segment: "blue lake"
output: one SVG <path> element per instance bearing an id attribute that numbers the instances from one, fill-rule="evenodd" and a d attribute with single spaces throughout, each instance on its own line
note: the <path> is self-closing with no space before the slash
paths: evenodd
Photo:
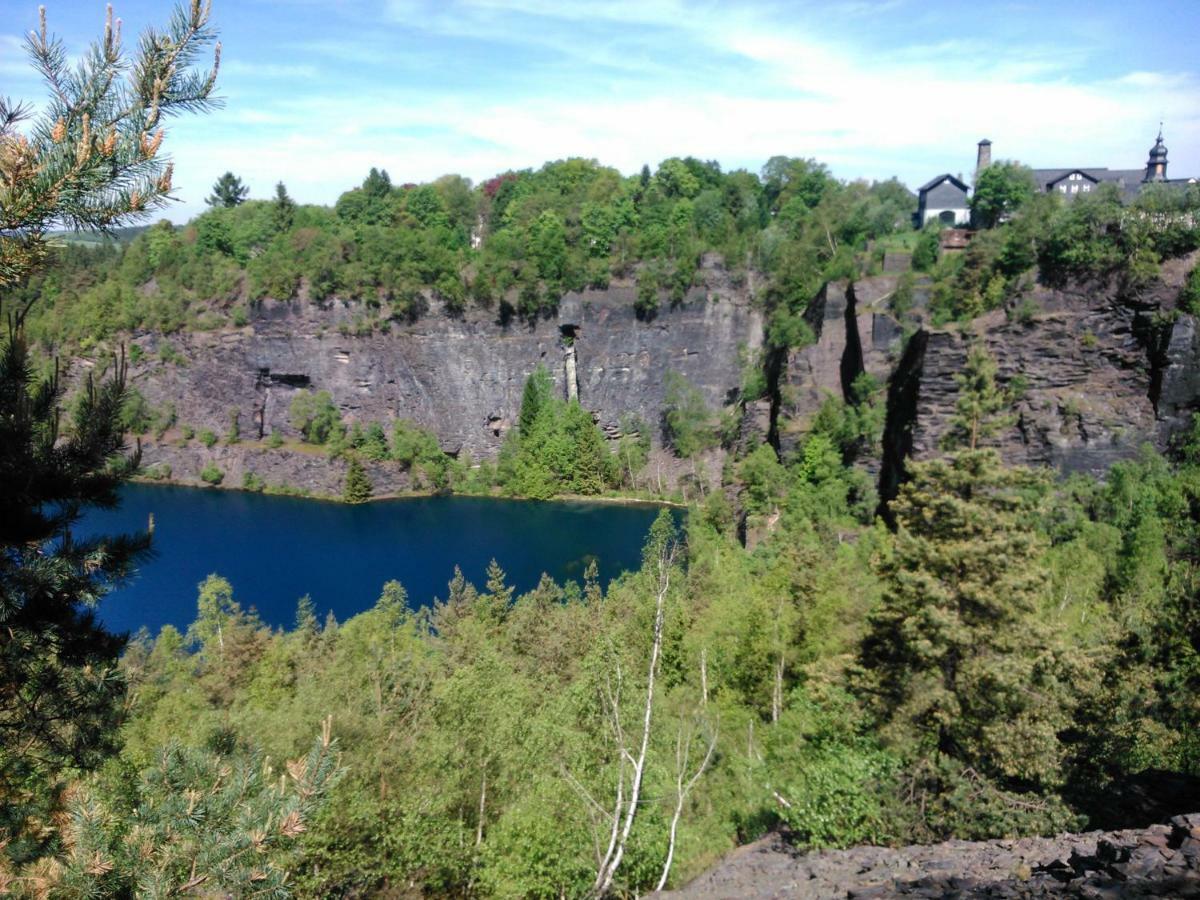
<path id="1" fill-rule="evenodd" d="M 360 506 L 240 492 L 131 484 L 123 489 L 120 509 L 89 512 L 78 532 L 85 534 L 142 530 L 153 513 L 155 557 L 144 564 L 135 579 L 106 597 L 100 608 L 101 619 L 115 631 L 133 631 L 145 625 L 155 634 L 165 623 L 183 629 L 195 618 L 197 584 L 212 572 L 228 578 L 243 609 L 254 606 L 267 624 L 291 627 L 298 598 L 309 593 L 322 617 L 331 609 L 340 622 L 374 604 L 384 582 L 393 578 L 403 583 L 414 607 L 444 596 L 456 563 L 469 580 L 482 587 L 488 562 L 495 557 L 519 592 L 533 588 L 544 571 L 560 583 L 571 578 L 580 582 L 589 560 L 596 559 L 603 584 L 640 563 L 641 547 L 658 508 L 646 505 L 521 501 L 451 496 L 380 501 Z"/>

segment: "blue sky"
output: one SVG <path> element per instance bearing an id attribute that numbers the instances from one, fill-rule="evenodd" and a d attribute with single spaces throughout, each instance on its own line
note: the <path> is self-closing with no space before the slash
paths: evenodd
<path id="1" fill-rule="evenodd" d="M 1076 165 L 1141 166 L 1163 117 L 1172 175 L 1200 175 L 1200 60 L 1193 45 L 1200 32 L 1199 0 L 965 3 L 960 0 L 845 0 L 725 3 L 672 0 L 511 0 L 213 0 L 224 49 L 220 88 L 226 107 L 201 119 L 174 120 L 165 145 L 176 160 L 177 203 L 169 215 L 179 221 L 203 209 L 203 198 L 218 175 L 230 168 L 264 198 L 281 179 L 299 201 L 328 203 L 361 180 L 371 165 L 385 167 L 398 184 L 456 171 L 477 181 L 499 172 L 568 156 L 593 157 L 629 173 L 672 155 L 691 155 L 757 171 L 772 154 L 816 157 L 844 178 L 898 176 L 913 187 L 941 172 L 971 172 L 976 140 L 991 138 L 995 155 L 1039 166 Z M 36 1 L 4 0 L 0 29 L 0 92 L 34 102 L 44 93 L 24 60 L 20 35 L 36 24 Z M 76 53 L 101 30 L 105 6 L 97 0 L 47 0 L 50 25 Z M 164 21 L 171 5 L 147 0 L 114 0 L 128 39 L 145 24 Z"/>

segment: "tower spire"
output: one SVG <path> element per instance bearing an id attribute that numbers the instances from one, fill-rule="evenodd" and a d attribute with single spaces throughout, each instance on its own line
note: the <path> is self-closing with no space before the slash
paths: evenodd
<path id="1" fill-rule="evenodd" d="M 1167 180 L 1167 161 L 1168 152 L 1164 142 L 1162 130 L 1164 125 L 1160 119 L 1160 126 L 1155 145 L 1151 148 L 1146 166 L 1143 182 L 1163 182 Z"/>

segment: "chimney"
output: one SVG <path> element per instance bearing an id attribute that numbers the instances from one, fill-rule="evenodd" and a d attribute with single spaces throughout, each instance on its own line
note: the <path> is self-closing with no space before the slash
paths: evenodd
<path id="1" fill-rule="evenodd" d="M 987 139 L 983 139 L 978 143 L 977 158 L 977 163 L 975 175 L 976 179 L 978 179 L 979 174 L 991 164 L 991 141 Z"/>

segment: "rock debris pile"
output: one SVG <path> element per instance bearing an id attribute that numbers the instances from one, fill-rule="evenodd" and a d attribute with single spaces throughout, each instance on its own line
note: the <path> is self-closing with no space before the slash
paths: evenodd
<path id="1" fill-rule="evenodd" d="M 714 898 L 879 898 L 902 897 L 937 898 L 1057 898 L 1200 897 L 1200 817 L 1200 813 L 1173 817 L 1168 824 L 1143 829 L 981 842 L 951 841 L 936 845 L 898 848 L 858 847 L 845 850 L 798 853 L 776 835 L 736 851 L 719 866 L 686 887 L 667 896 L 703 900 Z"/>

